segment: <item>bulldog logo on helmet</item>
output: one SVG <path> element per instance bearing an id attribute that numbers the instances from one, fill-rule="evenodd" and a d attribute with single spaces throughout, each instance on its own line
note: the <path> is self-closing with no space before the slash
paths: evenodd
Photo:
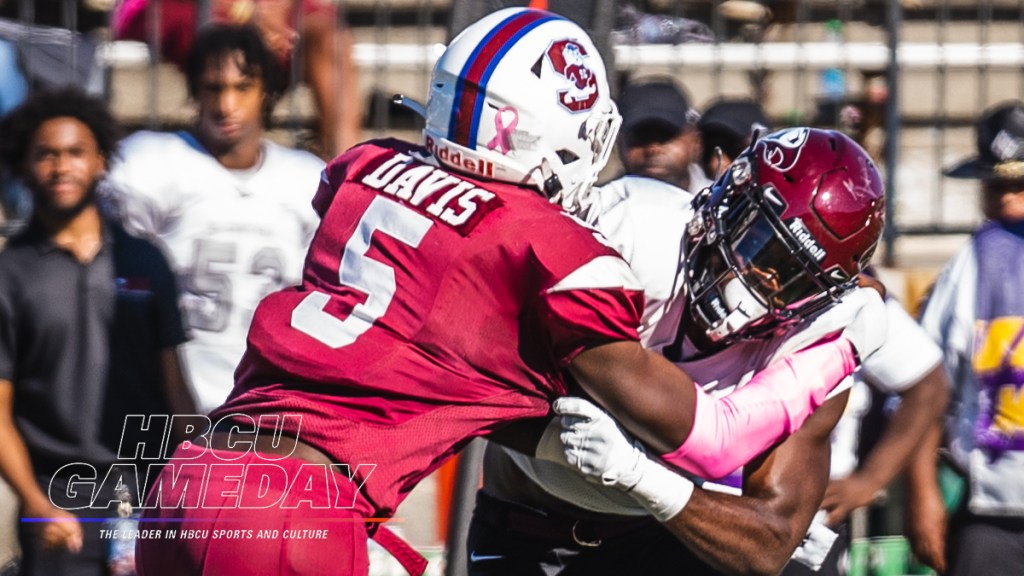
<path id="1" fill-rule="evenodd" d="M 569 89 L 558 91 L 559 103 L 572 112 L 579 112 L 591 109 L 599 96 L 596 74 L 585 64 L 588 57 L 586 49 L 576 41 L 569 39 L 564 39 L 552 43 L 546 53 L 555 72 L 569 80 L 571 84 Z"/>
<path id="2" fill-rule="evenodd" d="M 781 172 L 786 172 L 794 167 L 798 162 L 802 149 L 807 141 L 809 132 L 809 128 L 793 128 L 775 132 L 761 139 L 758 143 L 763 149 L 763 161 L 768 165 Z"/>

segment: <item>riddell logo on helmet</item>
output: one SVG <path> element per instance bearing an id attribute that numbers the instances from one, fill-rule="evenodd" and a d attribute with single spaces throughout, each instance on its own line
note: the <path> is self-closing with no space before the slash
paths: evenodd
<path id="1" fill-rule="evenodd" d="M 819 245 L 813 236 L 806 228 L 804 224 L 800 218 L 795 218 L 788 223 L 787 227 L 793 234 L 802 247 L 819 263 L 823 261 L 827 255 L 826 251 Z"/>
<path id="2" fill-rule="evenodd" d="M 468 172 L 489 178 L 494 178 L 494 166 L 493 162 L 481 159 L 477 160 L 463 157 L 461 151 L 454 150 L 446 146 L 437 144 L 432 137 L 428 136 L 425 139 L 425 146 L 431 154 L 446 165 L 458 167 Z"/>
<path id="3" fill-rule="evenodd" d="M 576 41 L 568 39 L 553 42 L 546 52 L 555 72 L 569 80 L 572 85 L 570 89 L 558 91 L 559 102 L 564 107 L 573 112 L 579 112 L 591 109 L 599 96 L 597 77 L 593 70 L 587 66 L 588 55 L 586 49 Z"/>

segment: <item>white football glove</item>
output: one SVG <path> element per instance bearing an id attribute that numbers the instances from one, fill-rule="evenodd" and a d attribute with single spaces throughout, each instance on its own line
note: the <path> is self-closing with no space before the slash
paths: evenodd
<path id="1" fill-rule="evenodd" d="M 692 482 L 648 458 L 640 443 L 626 434 L 609 415 L 597 406 L 581 398 L 567 397 L 556 400 L 553 410 L 561 416 L 562 431 L 560 435 L 565 461 L 592 482 L 615 488 L 630 495 L 658 520 L 663 522 L 679 513 L 688 502 L 694 487 Z"/>
<path id="2" fill-rule="evenodd" d="M 628 438 L 626 434 L 609 415 L 597 406 L 581 398 L 560 398 L 554 404 L 554 411 L 562 416 L 560 438 L 564 447 L 564 456 L 569 466 L 578 469 L 588 480 L 627 491 L 633 488 L 642 477 L 642 469 L 647 458 L 644 450 L 638 441 Z"/>

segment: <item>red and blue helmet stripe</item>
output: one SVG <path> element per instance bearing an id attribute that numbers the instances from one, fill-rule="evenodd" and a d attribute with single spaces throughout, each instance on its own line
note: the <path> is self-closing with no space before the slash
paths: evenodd
<path id="1" fill-rule="evenodd" d="M 479 124 L 488 82 L 494 70 L 507 52 L 523 37 L 533 29 L 548 21 L 565 19 L 552 13 L 533 10 L 527 10 L 512 15 L 496 26 L 483 38 L 470 55 L 460 72 L 455 88 L 448 130 L 448 140 L 471 149 L 475 149 L 478 133 Z M 467 110 L 472 110 L 472 114 L 467 114 Z"/>

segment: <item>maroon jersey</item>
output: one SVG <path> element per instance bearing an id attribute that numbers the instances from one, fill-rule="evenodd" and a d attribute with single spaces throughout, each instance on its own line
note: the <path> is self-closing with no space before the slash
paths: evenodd
<path id="1" fill-rule="evenodd" d="M 326 168 L 313 205 L 323 219 L 307 255 L 302 285 L 268 295 L 256 310 L 233 393 L 212 418 L 233 414 L 301 414 L 301 424 L 287 431 L 349 466 L 366 480 L 361 491 L 379 515 L 390 515 L 415 484 L 471 439 L 512 420 L 547 415 L 551 400 L 567 391 L 562 369 L 583 349 L 611 341 L 636 340 L 643 296 L 626 263 L 592 231 L 528 188 L 476 179 L 433 166 L 422 148 L 395 140 L 365 143 L 338 158 Z M 489 166 L 472 166 L 467 172 L 486 174 Z"/>

